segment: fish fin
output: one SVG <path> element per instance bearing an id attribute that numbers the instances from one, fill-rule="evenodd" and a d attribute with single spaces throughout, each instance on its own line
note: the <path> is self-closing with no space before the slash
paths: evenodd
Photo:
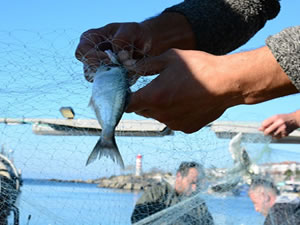
<path id="1" fill-rule="evenodd" d="M 99 156 L 99 160 L 102 156 L 110 157 L 112 160 L 120 165 L 123 170 L 124 168 L 124 163 L 120 153 L 116 144 L 115 138 L 114 137 L 110 140 L 105 140 L 100 138 L 95 146 L 88 159 L 86 165 L 90 164 L 92 162 Z"/>
<path id="2" fill-rule="evenodd" d="M 98 145 L 99 146 L 101 142 L 101 137 L 98 141 L 90 154 L 86 163 L 86 166 L 95 161 L 99 153 L 99 149 Z"/>

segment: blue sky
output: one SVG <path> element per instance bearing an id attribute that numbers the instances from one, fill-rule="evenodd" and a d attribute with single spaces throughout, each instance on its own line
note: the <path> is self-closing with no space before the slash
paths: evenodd
<path id="1" fill-rule="evenodd" d="M 61 118 L 58 109 L 62 106 L 73 106 L 77 118 L 94 118 L 94 114 L 87 106 L 92 86 L 84 80 L 80 63 L 74 57 L 74 53 L 80 34 L 86 30 L 99 27 L 112 22 L 122 22 L 141 21 L 157 14 L 167 7 L 179 2 L 170 0 L 158 1 L 118 1 L 114 0 L 108 1 L 75 1 L 48 1 L 29 0 L 25 1 L 6 1 L 2 3 L 0 31 L 0 117 L 18 117 Z M 103 159 L 85 168 L 85 162 L 98 137 L 63 137 L 37 136 L 33 134 L 29 125 L 15 126 L 0 125 L 0 144 L 4 144 L 6 148 L 14 150 L 14 157 L 17 167 L 21 169 L 25 177 L 57 178 L 92 178 L 100 176 L 107 176 L 120 172 L 119 168 L 108 159 Z M 117 137 L 118 144 L 126 165 L 131 165 L 135 163 L 135 157 L 139 152 L 143 155 L 145 170 L 154 167 L 169 170 L 174 170 L 181 160 L 198 160 L 206 166 L 230 166 L 231 160 L 227 151 L 228 140 L 218 140 L 209 129 L 203 129 L 193 135 L 186 135 L 179 132 L 174 136 L 161 138 L 139 137 Z M 220 120 L 250 121 L 259 122 L 273 114 L 290 112 L 299 108 L 299 94 L 256 105 L 234 107 L 226 111 Z M 247 43 L 235 52 L 253 49 L 264 45 L 264 41 L 268 36 L 276 33 L 287 27 L 297 25 L 297 20 L 300 7 L 300 1 L 281 1 L 282 8 L 278 17 L 271 21 Z M 269 160 L 278 161 L 288 159 L 300 160 L 300 156 L 295 152 L 300 148 L 295 145 L 271 145 L 277 149 Z M 260 145 L 248 145 L 249 151 L 254 154 L 264 147 Z M 131 114 L 127 114 L 123 117 L 128 119 L 137 117 Z"/>

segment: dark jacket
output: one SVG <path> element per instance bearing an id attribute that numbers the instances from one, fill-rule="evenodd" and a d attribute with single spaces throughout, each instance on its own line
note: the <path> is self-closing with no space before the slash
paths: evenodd
<path id="1" fill-rule="evenodd" d="M 131 217 L 131 222 L 134 223 L 160 211 L 176 204 L 185 199 L 184 197 L 177 194 L 172 186 L 167 183 L 163 183 L 161 184 L 157 184 L 146 190 L 136 203 L 134 210 Z M 213 219 L 207 208 L 206 204 L 204 202 L 192 210 L 188 210 L 189 205 L 181 210 L 187 210 L 187 212 L 185 212 L 183 216 L 178 217 L 172 224 L 193 225 L 214 225 Z M 172 219 L 177 216 L 175 214 Z"/>
<path id="2" fill-rule="evenodd" d="M 300 225 L 300 201 L 296 202 L 285 202 L 275 203 L 269 212 L 264 223 L 264 225 Z"/>

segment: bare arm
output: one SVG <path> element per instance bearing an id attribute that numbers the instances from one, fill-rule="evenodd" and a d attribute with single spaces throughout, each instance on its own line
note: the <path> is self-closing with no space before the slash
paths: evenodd
<path id="1" fill-rule="evenodd" d="M 186 51 L 175 49 L 169 51 L 157 57 L 151 57 L 139 62 L 136 66 L 129 68 L 134 70 L 139 73 L 148 74 L 153 74 L 160 73 L 160 75 L 145 87 L 139 90 L 133 94 L 127 112 L 135 112 L 143 116 L 153 118 L 167 125 L 174 130 L 179 130 L 189 133 L 195 132 L 210 122 L 221 116 L 226 109 L 233 106 L 241 104 L 254 104 L 282 96 L 297 93 L 297 90 L 275 59 L 268 47 L 264 47 L 251 51 L 222 56 L 217 56 L 198 51 Z"/>
<path id="2" fill-rule="evenodd" d="M 242 104 L 254 104 L 295 93 L 297 93 L 297 90 L 288 77 L 277 62 L 269 48 L 267 46 L 254 50 L 236 54 L 226 56 L 223 58 L 227 59 L 226 68 L 229 69 L 227 72 L 229 80 L 231 80 L 235 91 L 239 90 L 239 94 L 242 98 Z"/>

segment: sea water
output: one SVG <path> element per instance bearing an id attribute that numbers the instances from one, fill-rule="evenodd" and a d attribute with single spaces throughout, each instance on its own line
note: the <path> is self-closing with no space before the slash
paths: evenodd
<path id="1" fill-rule="evenodd" d="M 112 189 L 107 189 L 99 188 L 94 184 L 70 183 L 64 183 L 35 180 L 25 180 L 22 187 L 22 193 L 19 198 L 20 222 L 21 225 L 52 225 L 56 224 L 63 225 L 112 225 L 116 224 L 125 225 L 130 225 L 130 217 L 136 201 L 142 193 L 140 192 L 120 191 Z M 235 196 L 225 196 L 203 195 L 207 205 L 215 220 L 215 224 L 238 225 L 256 225 L 263 224 L 264 219 L 261 215 L 254 211 L 253 205 L 247 195 L 237 197 Z"/>

